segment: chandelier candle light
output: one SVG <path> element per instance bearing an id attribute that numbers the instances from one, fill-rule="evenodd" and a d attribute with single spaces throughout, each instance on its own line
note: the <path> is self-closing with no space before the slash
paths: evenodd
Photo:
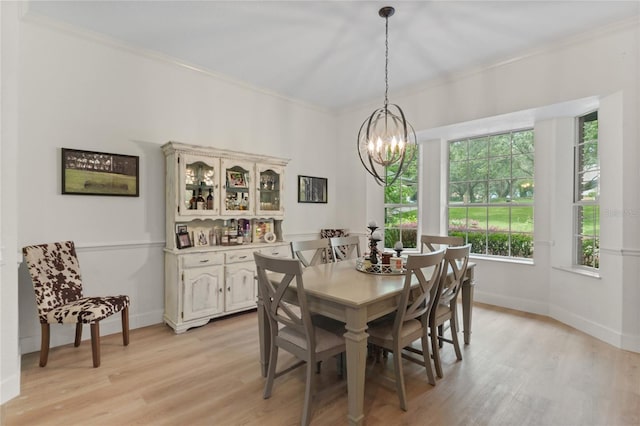
<path id="1" fill-rule="evenodd" d="M 362 124 L 358 136 L 358 153 L 362 163 L 368 173 L 372 175 L 377 183 L 382 186 L 388 186 L 393 184 L 403 172 L 407 165 L 413 161 L 417 146 L 415 131 L 405 117 L 403 110 L 396 104 L 389 104 L 388 99 L 388 18 L 393 15 L 395 11 L 394 7 L 387 6 L 379 10 L 379 16 L 385 19 L 385 91 L 384 106 L 374 111 Z"/>

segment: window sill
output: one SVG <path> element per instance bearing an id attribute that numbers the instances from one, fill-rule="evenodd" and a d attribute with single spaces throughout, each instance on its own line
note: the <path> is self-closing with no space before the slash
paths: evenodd
<path id="1" fill-rule="evenodd" d="M 572 266 L 574 267 L 558 266 L 552 266 L 553 269 L 559 270 L 580 275 L 589 277 L 597 279 L 601 279 L 601 276 L 598 271 Z"/>
<path id="2" fill-rule="evenodd" d="M 510 263 L 526 265 L 530 266 L 534 266 L 534 262 L 532 259 L 518 258 L 514 258 L 495 256 L 485 256 L 471 253 L 470 258 L 471 259 L 486 261 L 492 261 L 504 263 Z"/>

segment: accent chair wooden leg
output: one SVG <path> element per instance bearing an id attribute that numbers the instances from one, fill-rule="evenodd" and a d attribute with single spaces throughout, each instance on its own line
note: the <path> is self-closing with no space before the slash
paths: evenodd
<path id="1" fill-rule="evenodd" d="M 48 359 L 49 348 L 50 342 L 50 325 L 47 323 L 41 323 L 41 346 L 39 367 L 45 367 L 47 363 Z"/>
<path id="2" fill-rule="evenodd" d="M 92 348 L 93 364 L 94 368 L 100 367 L 100 341 L 99 322 L 94 322 L 96 323 L 91 323 L 91 336 Z"/>
<path id="3" fill-rule="evenodd" d="M 129 323 L 128 306 L 123 309 L 121 313 L 122 319 L 122 326 L 123 344 L 124 346 L 128 346 L 129 342 Z"/>
<path id="4" fill-rule="evenodd" d="M 83 324 L 81 323 L 77 323 L 76 325 L 76 329 L 74 345 L 76 347 L 78 347 L 81 343 L 83 328 Z"/>

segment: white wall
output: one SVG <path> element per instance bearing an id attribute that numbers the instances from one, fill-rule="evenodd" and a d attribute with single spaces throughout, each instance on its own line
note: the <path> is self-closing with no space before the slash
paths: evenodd
<path id="1" fill-rule="evenodd" d="M 535 242 L 534 264 L 503 262 L 478 258 L 476 300 L 551 316 L 617 346 L 640 352 L 640 295 L 638 276 L 640 260 L 639 201 L 637 188 L 640 184 L 637 146 L 640 136 L 638 127 L 640 58 L 640 25 L 637 18 L 522 55 L 510 61 L 461 73 L 400 93 L 390 93 L 391 100 L 401 105 L 418 134 L 422 135 L 424 176 L 432 180 L 422 183 L 423 211 L 421 217 L 421 232 L 446 232 L 446 225 L 442 218 L 446 196 L 446 141 L 432 137 L 472 128 L 494 125 L 502 118 L 507 129 L 512 118 L 520 124 L 522 117 L 535 127 L 536 159 Z M 594 98 L 599 104 L 600 137 L 602 178 L 601 257 L 600 279 L 571 270 L 570 220 L 573 120 L 580 99 L 587 106 Z M 362 117 L 379 105 L 372 103 L 341 113 L 339 140 L 352 141 Z M 380 191 L 374 188 L 367 193 L 367 208 L 379 205 Z M 352 221 L 363 221 L 359 211 L 354 210 Z M 575 108 L 567 113 L 567 103 Z"/>
<path id="2" fill-rule="evenodd" d="M 15 3 L 2 2 L 0 6 L 0 39 L 2 56 L 0 62 L 0 270 L 0 404 L 18 395 L 20 390 L 20 377 L 21 363 L 16 322 L 18 317 L 18 299 L 17 276 L 18 252 L 16 248 L 17 228 L 16 160 L 17 156 L 18 120 L 16 105 L 18 101 L 18 48 L 17 25 L 18 9 Z"/>
<path id="3" fill-rule="evenodd" d="M 286 239 L 300 235 L 318 235 L 320 227 L 336 227 L 336 167 L 334 159 L 335 117 L 326 111 L 287 99 L 114 44 L 44 25 L 41 21 L 21 21 L 18 28 L 21 40 L 19 93 L 20 139 L 17 145 L 18 231 L 17 246 L 72 238 L 76 243 L 87 295 L 127 294 L 131 297 L 130 324 L 134 328 L 162 322 L 163 308 L 164 182 L 164 159 L 160 146 L 169 140 L 283 157 L 291 159 L 285 173 L 286 196 L 285 200 L 286 218 L 283 227 Z M 60 151 L 62 147 L 128 154 L 140 156 L 140 198 L 60 195 Z M 39 351 L 40 332 L 33 293 L 26 269 L 22 265 L 19 277 L 21 352 Z M 329 177 L 329 203 L 325 205 L 297 204 L 297 174 Z M 73 338 L 73 327 L 53 326 L 52 346 L 70 343 Z M 103 321 L 102 334 L 120 332 L 120 319 L 116 317 Z"/>

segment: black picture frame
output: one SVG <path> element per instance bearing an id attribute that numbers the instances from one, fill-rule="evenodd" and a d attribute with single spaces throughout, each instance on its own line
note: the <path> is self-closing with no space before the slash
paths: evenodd
<path id="1" fill-rule="evenodd" d="M 190 247 L 192 247 L 192 242 L 189 234 L 187 233 L 179 233 L 181 234 L 176 234 L 176 242 L 178 249 L 182 249 Z"/>
<path id="2" fill-rule="evenodd" d="M 328 180 L 327 178 L 298 175 L 298 203 L 327 203 L 327 188 Z"/>
<path id="3" fill-rule="evenodd" d="M 61 148 L 61 155 L 61 190 L 62 194 L 77 195 L 91 195 L 114 196 L 139 197 L 139 157 L 137 156 L 90 151 L 66 148 Z"/>

